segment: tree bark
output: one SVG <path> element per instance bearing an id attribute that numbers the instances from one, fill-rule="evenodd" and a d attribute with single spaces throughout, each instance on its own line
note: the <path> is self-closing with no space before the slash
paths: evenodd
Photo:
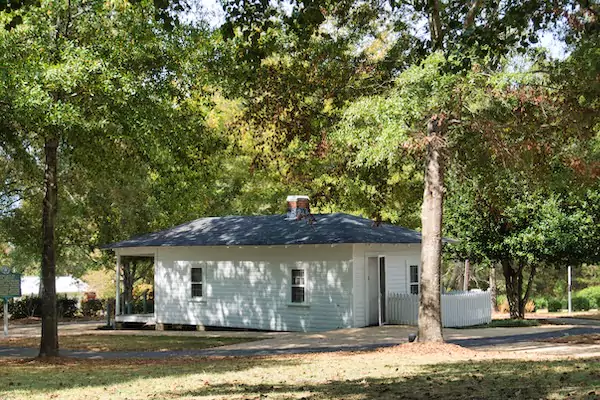
<path id="1" fill-rule="evenodd" d="M 452 270 L 452 274 L 449 280 L 445 286 L 452 289 L 457 290 L 459 290 L 463 285 L 462 278 L 463 280 L 464 276 L 461 266 L 459 262 L 454 262 L 453 265 Z"/>
<path id="2" fill-rule="evenodd" d="M 418 328 L 418 341 L 423 342 L 443 342 L 441 316 L 441 298 L 440 287 L 442 239 L 442 221 L 444 186 L 443 163 L 443 153 L 445 126 L 445 115 L 435 115 L 430 118 L 427 128 L 428 132 L 425 177 L 425 185 L 422 212 L 422 236 L 420 290 Z"/>
<path id="3" fill-rule="evenodd" d="M 524 297 L 523 298 L 523 308 L 525 309 L 527 303 L 529 299 L 531 291 L 533 285 L 533 281 L 537 270 L 536 265 L 533 265 L 531 268 L 530 274 L 529 276 L 527 285 Z"/>
<path id="4" fill-rule="evenodd" d="M 497 291 L 496 274 L 496 270 L 495 265 L 492 265 L 490 269 L 489 278 L 489 287 L 491 294 L 491 302 L 492 310 L 494 311 L 498 311 L 497 300 Z"/>
<path id="5" fill-rule="evenodd" d="M 44 147 L 45 157 L 45 171 L 44 184 L 45 194 L 42 206 L 42 218 L 43 241 L 41 271 L 42 299 L 42 325 L 39 357 L 51 357 L 58 356 L 58 342 L 56 288 L 55 278 L 56 274 L 56 258 L 55 225 L 58 201 L 58 179 L 57 174 L 58 154 L 58 138 L 46 138 Z"/>
<path id="6" fill-rule="evenodd" d="M 517 272 L 514 270 L 510 260 L 502 260 L 501 265 L 502 263 L 503 273 L 505 280 L 507 300 L 509 304 L 509 310 L 511 318 L 519 318 L 518 307 L 518 299 L 516 285 L 517 287 L 517 277 L 516 279 Z"/>
<path id="7" fill-rule="evenodd" d="M 432 42 L 434 50 L 440 50 L 443 46 L 443 33 L 440 13 L 441 15 L 439 0 L 428 0 L 429 13 L 429 21 L 430 35 Z"/>
<path id="8" fill-rule="evenodd" d="M 134 285 L 138 278 L 137 276 L 137 261 L 134 259 L 125 259 L 122 270 L 123 276 L 123 288 L 124 310 L 123 314 L 130 314 L 130 307 L 132 307 L 133 299 L 133 291 Z"/>
<path id="9" fill-rule="evenodd" d="M 467 14 L 464 22 L 463 25 L 464 28 L 467 29 L 473 26 L 475 19 L 478 14 L 480 9 L 483 2 L 483 0 L 474 0 Z"/>
<path id="10" fill-rule="evenodd" d="M 464 269 L 464 270 L 463 290 L 467 291 L 469 290 L 470 276 L 470 260 L 465 258 Z"/>

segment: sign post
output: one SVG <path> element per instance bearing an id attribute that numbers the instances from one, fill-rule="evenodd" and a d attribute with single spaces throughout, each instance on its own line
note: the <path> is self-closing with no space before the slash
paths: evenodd
<path id="1" fill-rule="evenodd" d="M 4 336 L 7 337 L 8 335 L 8 302 L 6 298 L 4 298 L 3 303 L 4 331 Z"/>
<path id="2" fill-rule="evenodd" d="M 10 267 L 5 266 L 0 269 L 0 295 L 3 299 L 4 336 L 8 336 L 8 302 L 11 297 L 21 297 L 21 275 L 19 274 L 12 273 Z"/>
<path id="3" fill-rule="evenodd" d="M 571 314 L 572 312 L 572 269 L 570 265 L 568 267 L 568 313 Z"/>

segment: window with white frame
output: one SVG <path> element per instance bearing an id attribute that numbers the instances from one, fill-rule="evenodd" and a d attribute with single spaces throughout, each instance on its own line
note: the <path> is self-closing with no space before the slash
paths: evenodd
<path id="1" fill-rule="evenodd" d="M 419 272 L 418 265 L 410 265 L 409 267 L 410 283 L 410 294 L 419 294 Z"/>
<path id="2" fill-rule="evenodd" d="M 291 269 L 291 303 L 306 303 L 306 273 L 305 269 Z"/>
<path id="3" fill-rule="evenodd" d="M 203 298 L 203 267 L 191 267 L 191 298 Z"/>

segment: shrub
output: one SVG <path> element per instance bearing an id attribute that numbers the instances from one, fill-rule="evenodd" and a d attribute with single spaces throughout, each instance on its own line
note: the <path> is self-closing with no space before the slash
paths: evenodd
<path id="1" fill-rule="evenodd" d="M 146 308 L 144 311 L 144 305 L 143 300 L 139 299 L 134 301 L 132 305 L 132 312 L 135 314 L 140 314 L 146 312 L 146 313 L 150 313 L 154 312 L 154 304 L 153 300 L 147 300 L 146 303 Z"/>
<path id="2" fill-rule="evenodd" d="M 532 300 L 528 300 L 525 306 L 525 312 L 527 313 L 531 313 L 536 312 L 536 305 L 534 301 Z"/>
<path id="3" fill-rule="evenodd" d="M 25 296 L 18 299 L 12 300 L 9 304 L 9 314 L 11 315 L 11 319 L 19 319 L 31 317 L 41 317 L 41 308 L 42 302 L 40 298 L 36 296 Z"/>
<path id="4" fill-rule="evenodd" d="M 26 296 L 14 300 L 9 303 L 9 311 L 12 319 L 19 319 L 31 317 L 41 317 L 42 299 L 36 296 Z M 78 310 L 76 299 L 70 299 L 65 297 L 57 298 L 57 312 L 59 317 L 71 318 L 75 316 Z"/>
<path id="5" fill-rule="evenodd" d="M 66 297 L 57 299 L 57 312 L 59 317 L 68 318 L 74 318 L 78 310 L 78 301 L 75 299 L 70 299 Z"/>
<path id="6" fill-rule="evenodd" d="M 98 315 L 100 311 L 102 311 L 104 307 L 103 306 L 102 301 L 98 299 L 89 299 L 85 301 L 82 301 L 81 306 L 81 311 L 83 315 L 89 317 Z"/>
<path id="7" fill-rule="evenodd" d="M 502 313 L 506 313 L 510 312 L 510 308 L 509 303 L 506 297 L 507 296 L 502 296 L 502 302 L 497 302 L 498 304 L 498 311 Z M 530 313 L 536 312 L 537 308 L 535 302 L 531 300 L 530 300 L 526 303 L 525 308 L 525 312 Z"/>
<path id="8" fill-rule="evenodd" d="M 510 310 L 509 304 L 507 299 L 505 297 L 503 301 L 503 302 L 498 304 L 498 311 L 502 313 L 508 313 Z"/>
<path id="9" fill-rule="evenodd" d="M 576 296 L 572 298 L 572 307 L 574 311 L 586 311 L 590 309 L 590 300 L 586 297 L 578 296 Z"/>
<path id="10" fill-rule="evenodd" d="M 153 284 L 146 283 L 142 283 L 134 286 L 133 290 L 133 294 L 134 298 L 136 298 L 141 299 L 143 296 L 145 291 L 146 293 L 147 299 L 153 299 L 154 297 L 154 289 Z"/>
<path id="11" fill-rule="evenodd" d="M 103 308 L 105 312 L 106 313 L 110 311 L 111 317 L 115 317 L 115 310 L 116 302 L 115 298 L 110 298 L 106 299 L 102 299 L 101 301 Z"/>
<path id="12" fill-rule="evenodd" d="M 587 298 L 590 304 L 590 308 L 600 308 L 600 286 L 592 286 L 579 291 L 575 292 L 574 297 L 583 297 Z"/>
<path id="13" fill-rule="evenodd" d="M 548 307 L 548 301 L 546 298 L 540 297 L 541 298 L 537 298 L 533 299 L 534 304 L 535 302 L 536 308 L 537 310 L 542 309 L 547 309 Z"/>
<path id="14" fill-rule="evenodd" d="M 507 312 L 508 310 L 507 306 L 508 306 L 506 295 L 497 295 L 496 300 L 496 306 L 499 312 Z M 506 304 L 506 310 L 503 310 L 505 307 Z"/>
<path id="15" fill-rule="evenodd" d="M 498 307 L 499 306 L 506 301 L 507 298 L 506 295 L 497 295 L 496 299 L 496 303 Z"/>
<path id="16" fill-rule="evenodd" d="M 548 310 L 549 312 L 553 312 L 560 311 L 562 308 L 562 304 L 561 300 L 557 299 L 549 299 L 548 302 Z"/>
<path id="17" fill-rule="evenodd" d="M 499 304 L 498 307 L 498 311 L 503 313 L 507 313 L 510 312 L 510 307 L 507 299 L 505 297 L 503 303 Z M 525 308 L 525 312 L 527 313 L 531 313 L 536 312 L 536 304 L 531 300 L 530 300 L 526 303 Z"/>

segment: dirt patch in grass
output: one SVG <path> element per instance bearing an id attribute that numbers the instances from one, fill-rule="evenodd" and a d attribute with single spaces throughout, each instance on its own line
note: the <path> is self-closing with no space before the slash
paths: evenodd
<path id="1" fill-rule="evenodd" d="M 589 344 L 596 345 L 600 344 L 600 334 L 587 334 L 583 335 L 575 335 L 549 339 L 539 341 L 543 342 L 555 343 L 568 344 Z"/>
<path id="2" fill-rule="evenodd" d="M 378 352 L 408 360 L 415 364 L 425 364 L 443 362 L 471 361 L 478 360 L 503 359 L 517 358 L 517 354 L 495 351 L 478 351 L 453 344 L 445 343 L 423 343 L 415 342 L 379 349 Z M 536 355 L 531 354 L 524 355 L 520 354 L 521 359 L 535 359 Z"/>
<path id="3" fill-rule="evenodd" d="M 380 352 L 383 352 L 414 356 L 419 357 L 425 355 L 432 355 L 444 357 L 459 356 L 475 356 L 478 352 L 458 345 L 446 343 L 423 343 L 415 342 L 413 343 L 408 343 L 390 347 L 379 349 Z"/>
<path id="4" fill-rule="evenodd" d="M 60 348 L 68 350 L 105 351 L 162 351 L 185 350 L 197 350 L 234 344 L 252 341 L 261 340 L 256 338 L 228 337 L 199 337 L 177 336 L 141 335 L 107 335 L 84 334 L 80 335 L 64 335 L 60 337 Z M 16 347 L 27 347 L 34 348 L 39 345 L 39 338 L 9 338 L 0 340 L 0 345 Z"/>

